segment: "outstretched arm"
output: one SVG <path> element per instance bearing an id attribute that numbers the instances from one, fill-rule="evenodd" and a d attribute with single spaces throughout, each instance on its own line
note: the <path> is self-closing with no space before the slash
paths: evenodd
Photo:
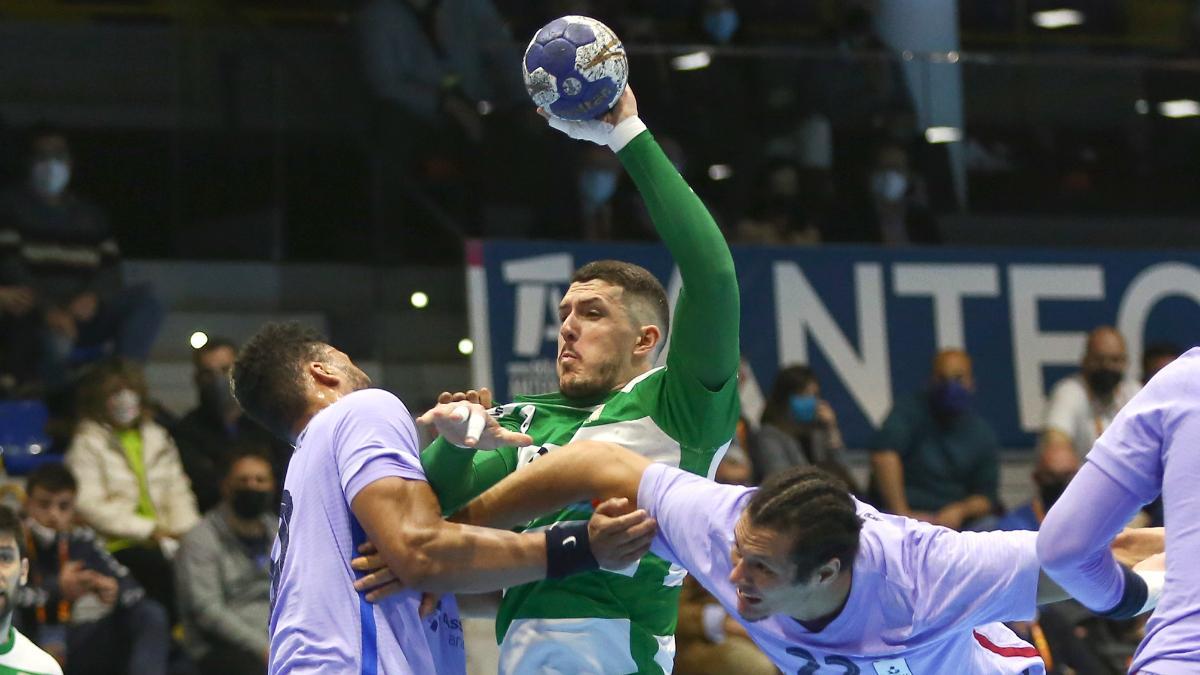
<path id="1" fill-rule="evenodd" d="M 569 504 L 613 498 L 627 499 L 632 506 L 636 504 L 639 485 L 642 474 L 651 461 L 616 444 L 594 441 L 577 441 L 540 457 L 522 470 L 512 474 L 476 498 L 454 517 L 455 521 L 491 527 L 511 527 Z"/>
<path id="2" fill-rule="evenodd" d="M 706 207 L 678 172 L 638 116 L 637 103 L 631 88 L 627 88 L 613 110 L 600 120 L 573 122 L 550 118 L 550 125 L 572 137 L 608 146 L 616 153 L 640 192 L 660 237 L 679 266 L 683 287 L 676 307 L 669 354 L 671 368 L 694 378 L 710 390 L 718 390 L 736 374 L 739 362 L 740 299 L 732 257 L 722 233 Z"/>

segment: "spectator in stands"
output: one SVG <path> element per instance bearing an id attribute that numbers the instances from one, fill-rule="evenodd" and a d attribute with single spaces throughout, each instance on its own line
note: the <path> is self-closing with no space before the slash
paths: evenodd
<path id="1" fill-rule="evenodd" d="M 184 470 L 189 479 L 201 513 L 207 512 L 220 501 L 222 474 L 234 446 L 242 444 L 264 445 L 269 448 L 275 474 L 284 475 L 291 450 L 290 446 L 278 441 L 259 425 L 243 415 L 231 392 L 229 375 L 236 356 L 236 344 L 224 338 L 212 338 L 203 346 L 193 351 L 194 380 L 200 404 L 184 416 L 170 431 L 177 445 Z M 272 499 L 272 508 L 279 502 Z"/>
<path id="2" fill-rule="evenodd" d="M 21 631 L 65 664 L 66 674 L 113 675 L 166 673 L 170 641 L 167 614 L 162 606 L 146 597 L 143 589 L 101 545 L 92 529 L 75 525 L 76 480 L 62 464 L 44 464 L 28 476 L 26 487 L 27 551 L 30 567 L 28 585 L 17 595 Z"/>
<path id="3" fill-rule="evenodd" d="M 882 243 L 887 246 L 924 245 L 940 243 L 941 237 L 935 218 L 920 198 L 917 177 L 912 170 L 908 151 L 902 144 L 888 141 L 877 147 L 866 180 L 867 197 L 854 202 L 845 218 L 852 240 Z"/>
<path id="4" fill-rule="evenodd" d="M 1141 362 L 1141 384 L 1145 385 L 1157 372 L 1180 356 L 1182 351 L 1177 344 L 1166 342 L 1159 342 L 1147 346 L 1143 351 Z"/>
<path id="5" fill-rule="evenodd" d="M 120 279 L 119 250 L 102 211 L 69 189 L 74 163 L 64 132 L 50 127 L 37 127 L 29 134 L 29 181 L 0 194 L 0 286 L 30 290 L 43 326 L 35 334 L 42 336 L 39 352 L 30 352 L 26 343 L 23 358 L 42 363 L 42 374 L 52 385 L 64 381 L 72 364 L 93 359 L 109 350 L 125 358 L 144 362 L 158 333 L 164 312 L 147 285 L 123 287 Z M 29 301 L 25 293 L 19 298 L 23 307 Z"/>
<path id="6" fill-rule="evenodd" d="M 844 457 L 845 448 L 834 410 L 826 401 L 820 398 L 820 385 L 815 373 L 805 365 L 793 365 L 781 370 L 776 377 L 762 416 L 761 424 L 752 444 L 752 463 L 755 469 L 757 482 L 761 482 L 774 473 L 795 466 L 814 465 L 826 470 L 841 479 L 857 491 Z"/>
<path id="7" fill-rule="evenodd" d="M 871 442 L 871 462 L 873 473 L 873 486 L 882 510 L 957 529 L 986 529 L 998 502 L 999 463 L 998 440 L 992 427 L 973 409 L 972 400 L 976 388 L 969 355 L 962 350 L 950 349 L 938 353 L 934 360 L 930 385 L 914 396 L 898 401 Z"/>
<path id="8" fill-rule="evenodd" d="M 820 172 L 805 171 L 795 161 L 775 159 L 766 167 L 759 192 L 744 218 L 737 225 L 737 240 L 743 243 L 808 245 L 821 243 L 822 207 L 827 204 L 825 186 L 812 181 Z"/>
<path id="9" fill-rule="evenodd" d="M 176 575 L 181 614 L 185 628 L 185 641 L 189 654 L 200 664 L 201 672 L 265 673 L 269 646 L 267 628 L 270 604 L 270 550 L 277 531 L 277 519 L 269 509 L 276 489 L 270 458 L 260 450 L 244 449 L 231 459 L 222 483 L 222 501 L 183 540 L 176 562 Z"/>
<path id="10" fill-rule="evenodd" d="M 169 559 L 178 546 L 177 539 L 190 530 L 199 520 L 194 497 L 174 443 L 165 428 L 154 422 L 146 409 L 146 386 L 139 366 L 120 359 L 97 363 L 80 383 L 78 407 L 79 421 L 66 455 L 66 463 L 79 482 L 78 510 L 84 521 L 105 538 L 108 549 L 125 566 L 153 598 L 175 615 L 173 580 Z"/>
<path id="11" fill-rule="evenodd" d="M 1030 501 L 1010 511 L 997 522 L 995 529 L 1008 531 L 1017 530 L 1037 531 L 1048 510 L 1062 493 L 1081 466 L 1081 460 L 1075 452 L 1065 446 L 1059 445 L 1046 452 L 1039 453 L 1037 463 L 1032 475 L 1035 492 Z"/>
<path id="12" fill-rule="evenodd" d="M 1105 430 L 1122 406 L 1139 391 L 1140 386 L 1127 375 L 1128 355 L 1123 337 L 1112 326 L 1099 326 L 1089 333 L 1079 372 L 1058 382 L 1052 389 L 1047 406 L 1041 441 L 1043 452 L 1054 446 L 1064 445 L 1071 448 L 1081 457 L 1086 456 L 1095 441 Z"/>
<path id="13" fill-rule="evenodd" d="M 620 164 L 615 155 L 606 148 L 589 145 L 583 149 L 583 156 L 579 164 L 577 176 L 577 185 L 583 234 L 583 238 L 594 241 L 612 240 L 614 235 L 614 199 L 622 174 Z"/>

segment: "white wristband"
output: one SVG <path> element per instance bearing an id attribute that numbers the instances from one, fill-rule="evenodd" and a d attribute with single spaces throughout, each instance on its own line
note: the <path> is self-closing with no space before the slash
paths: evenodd
<path id="1" fill-rule="evenodd" d="M 1142 578 L 1146 584 L 1147 588 L 1147 601 L 1137 613 L 1137 616 L 1153 610 L 1156 606 L 1162 594 L 1165 583 L 1165 571 L 1157 570 L 1140 571 L 1134 570 L 1135 574 Z"/>
<path id="2" fill-rule="evenodd" d="M 635 137 L 647 129 L 645 124 L 639 117 L 635 116 L 624 119 L 618 123 L 609 134 L 608 145 L 614 152 L 618 152 L 622 149 Z"/>
<path id="3" fill-rule="evenodd" d="M 702 611 L 702 619 L 704 634 L 709 641 L 715 644 L 719 644 L 723 643 L 726 637 L 724 623 L 727 615 L 724 609 L 720 604 L 714 603 L 710 603 L 703 606 Z"/>

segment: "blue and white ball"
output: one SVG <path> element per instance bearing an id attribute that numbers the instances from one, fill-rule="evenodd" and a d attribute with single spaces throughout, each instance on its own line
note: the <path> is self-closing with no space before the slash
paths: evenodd
<path id="1" fill-rule="evenodd" d="M 537 32 L 527 47 L 523 62 L 524 83 L 534 103 L 556 117 L 574 121 L 594 119 L 603 115 L 616 103 L 625 89 L 628 77 L 628 62 L 624 46 L 611 29 L 597 20 L 582 16 L 564 16 L 549 23 Z"/>

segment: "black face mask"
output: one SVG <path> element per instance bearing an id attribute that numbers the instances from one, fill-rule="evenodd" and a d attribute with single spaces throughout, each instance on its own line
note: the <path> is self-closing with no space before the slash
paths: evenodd
<path id="1" fill-rule="evenodd" d="M 1085 376 L 1089 389 L 1096 395 L 1105 398 L 1109 397 L 1120 383 L 1124 376 L 1122 371 L 1106 369 L 1095 369 L 1087 372 Z"/>
<path id="2" fill-rule="evenodd" d="M 265 511 L 273 495 L 269 492 L 249 489 L 238 489 L 233 492 L 232 499 L 232 509 L 238 517 L 247 520 L 257 518 Z"/>
<path id="3" fill-rule="evenodd" d="M 223 421 L 229 417 L 231 413 L 238 409 L 238 404 L 232 394 L 229 377 L 225 375 L 214 375 L 204 379 L 199 385 L 199 397 L 201 407 L 206 410 L 215 418 Z"/>
<path id="4" fill-rule="evenodd" d="M 1048 511 L 1061 496 L 1065 490 L 1068 484 L 1067 482 L 1053 481 L 1054 482 L 1043 483 L 1038 486 L 1040 500 L 1044 509 Z"/>

